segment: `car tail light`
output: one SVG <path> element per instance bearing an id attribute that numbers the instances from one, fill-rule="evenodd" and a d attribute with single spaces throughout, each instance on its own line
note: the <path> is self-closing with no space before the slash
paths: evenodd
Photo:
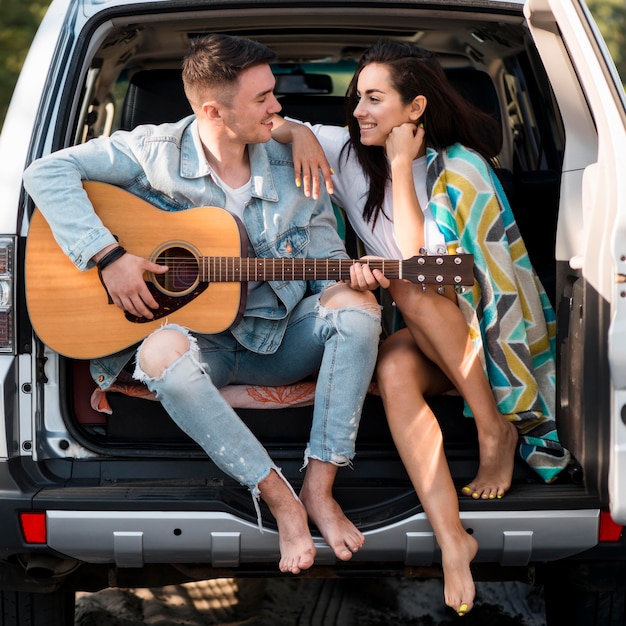
<path id="1" fill-rule="evenodd" d="M 23 512 L 19 514 L 22 532 L 25 542 L 32 544 L 45 544 L 47 541 L 46 516 L 45 512 Z"/>
<path id="2" fill-rule="evenodd" d="M 14 239 L 5 237 L 0 237 L 0 353 L 10 353 L 14 352 L 15 343 L 14 316 L 14 264 L 15 246 Z"/>
<path id="3" fill-rule="evenodd" d="M 600 515 L 599 538 L 599 542 L 615 542 L 620 540 L 623 530 L 623 526 L 613 521 L 608 511 L 601 511 Z"/>

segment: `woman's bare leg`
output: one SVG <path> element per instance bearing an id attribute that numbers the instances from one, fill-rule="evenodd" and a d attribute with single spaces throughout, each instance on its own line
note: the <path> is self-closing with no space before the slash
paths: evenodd
<path id="1" fill-rule="evenodd" d="M 517 428 L 498 411 L 489 382 L 472 344 L 464 317 L 456 303 L 456 297 L 449 287 L 451 297 L 441 296 L 431 289 L 424 292 L 413 285 L 395 281 L 391 288 L 392 294 L 402 313 L 407 326 L 416 343 L 427 358 L 439 367 L 465 399 L 473 413 L 478 433 L 480 456 L 478 472 L 473 480 L 463 488 L 463 493 L 477 499 L 501 498 L 510 487 L 512 478 L 515 452 L 518 440 Z"/>
<path id="2" fill-rule="evenodd" d="M 465 530 L 461 524 L 457 494 L 444 453 L 442 433 L 436 418 L 425 400 L 426 396 L 443 392 L 451 387 L 450 381 L 418 349 L 409 331 L 405 329 L 396 333 L 386 340 L 380 350 L 377 378 L 393 439 L 409 476 L 427 515 L 441 550 L 444 579 L 444 595 L 446 604 L 462 615 L 472 609 L 475 590 L 470 564 L 477 551 L 477 543 Z"/>

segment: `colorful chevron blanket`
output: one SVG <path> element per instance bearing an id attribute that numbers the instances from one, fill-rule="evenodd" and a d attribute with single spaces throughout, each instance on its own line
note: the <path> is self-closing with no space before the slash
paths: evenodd
<path id="1" fill-rule="evenodd" d="M 465 316 L 475 348 L 481 357 L 500 412 L 517 426 L 520 437 L 519 452 L 523 459 L 547 482 L 551 482 L 570 461 L 570 453 L 559 443 L 555 419 L 555 342 L 556 320 L 553 308 L 532 266 L 509 204 L 494 171 L 480 155 L 456 143 L 440 153 L 430 147 L 427 151 L 427 183 L 431 209 L 444 235 L 449 254 L 464 251 L 474 255 L 476 282 L 472 288 L 459 295 L 459 305 Z M 472 416 L 466 403 L 465 415 Z"/>

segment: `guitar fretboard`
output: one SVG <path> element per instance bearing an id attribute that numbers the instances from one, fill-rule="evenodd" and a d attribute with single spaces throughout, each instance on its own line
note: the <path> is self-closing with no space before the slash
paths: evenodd
<path id="1" fill-rule="evenodd" d="M 374 259 L 361 261 L 348 259 L 316 259 L 268 258 L 202 257 L 201 262 L 200 276 L 203 281 L 212 282 L 264 281 L 317 280 L 350 280 L 350 267 L 356 263 L 366 263 L 373 269 L 379 269 L 389 278 L 402 278 L 402 262 L 395 260 Z"/>

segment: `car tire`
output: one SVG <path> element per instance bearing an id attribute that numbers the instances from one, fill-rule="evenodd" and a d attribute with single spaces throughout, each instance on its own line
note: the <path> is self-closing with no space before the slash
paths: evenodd
<path id="1" fill-rule="evenodd" d="M 574 566 L 570 569 L 557 567 L 551 572 L 552 576 L 544 582 L 544 591 L 546 626 L 560 626 L 564 624 L 571 626 L 626 626 L 626 581 L 623 576 L 622 563 L 599 564 L 595 563 Z"/>
<path id="2" fill-rule="evenodd" d="M 4 626 L 73 626 L 74 620 L 75 594 L 66 592 L 42 593 L 0 591 L 0 623 Z"/>

